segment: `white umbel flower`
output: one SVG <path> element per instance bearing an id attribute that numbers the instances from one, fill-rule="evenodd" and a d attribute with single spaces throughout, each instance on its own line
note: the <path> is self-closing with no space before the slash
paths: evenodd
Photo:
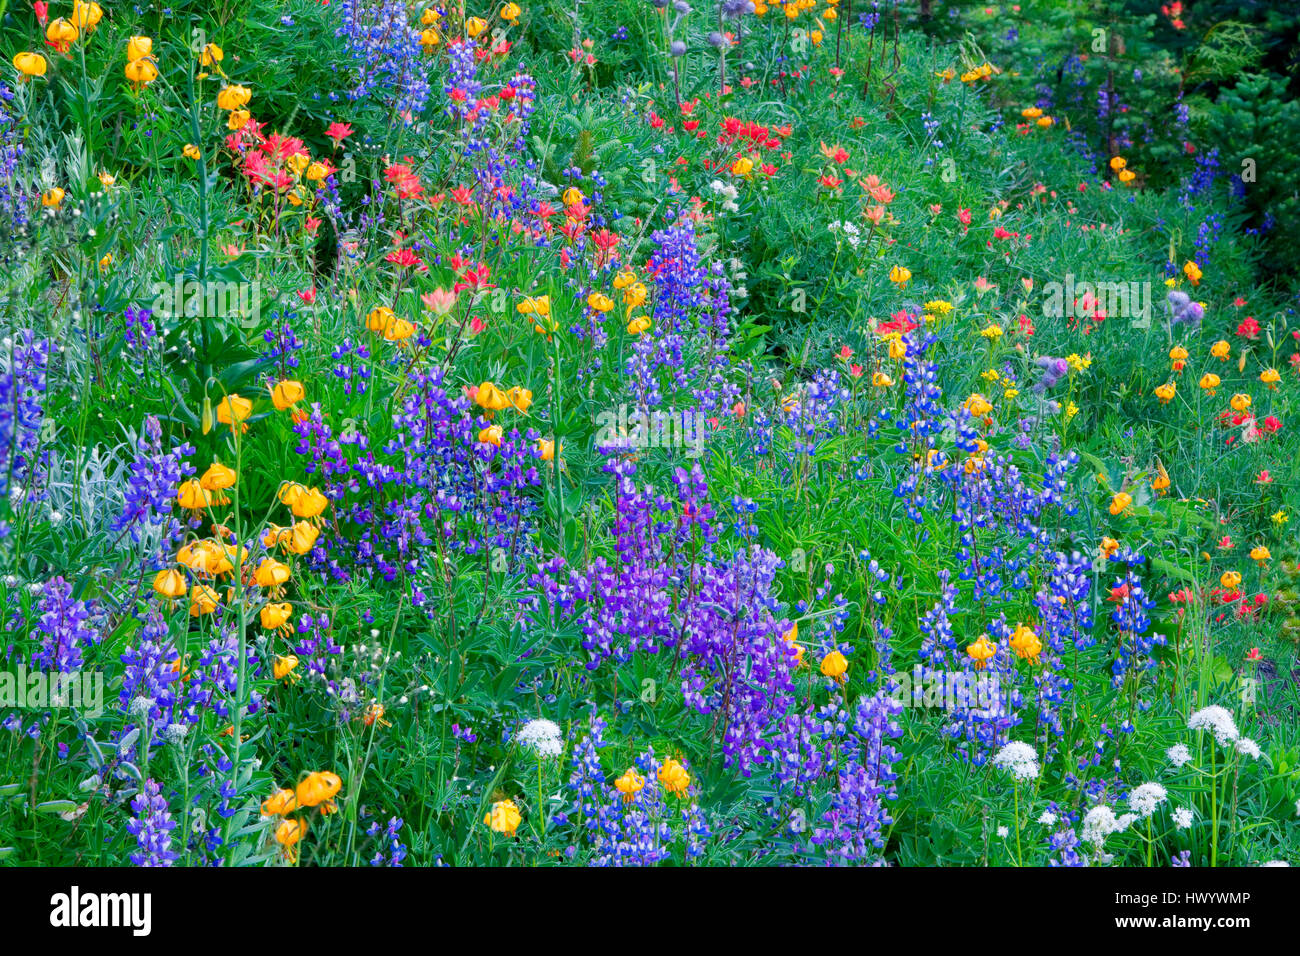
<path id="1" fill-rule="evenodd" d="M 738 195 L 738 189 L 733 185 L 725 183 L 719 180 L 715 180 L 709 185 L 713 192 L 719 196 L 722 201 L 721 208 L 726 211 L 732 212 L 740 210 L 735 200 Z"/>
<path id="2" fill-rule="evenodd" d="M 1192 756 L 1187 745 L 1182 743 L 1178 743 L 1170 747 L 1166 753 L 1167 757 L 1176 769 L 1191 761 Z"/>
<path id="3" fill-rule="evenodd" d="M 1054 826 L 1058 819 L 1057 814 L 1056 814 L 1049 810 L 1047 810 L 1042 813 L 1038 819 L 1039 823 L 1045 826 Z M 1298 810 L 1300 810 L 1300 804 L 1298 804 Z"/>
<path id="4" fill-rule="evenodd" d="M 1129 803 L 1134 812 L 1144 819 L 1151 816 L 1167 798 L 1167 791 L 1161 784 L 1153 782 L 1149 782 L 1141 785 L 1133 790 L 1129 797 Z"/>
<path id="5" fill-rule="evenodd" d="M 1178 830 L 1183 830 L 1187 829 L 1192 825 L 1193 819 L 1193 813 L 1191 809 L 1183 807 L 1179 807 L 1173 811 L 1172 817 L 1175 825 Z"/>
<path id="6" fill-rule="evenodd" d="M 1117 818 L 1114 812 L 1109 806 L 1099 805 L 1089 810 L 1082 821 L 1081 834 L 1083 840 L 1099 848 L 1108 836 L 1125 828 L 1122 818 Z"/>
<path id="7" fill-rule="evenodd" d="M 1238 753 L 1256 759 L 1261 758 L 1261 751 L 1257 743 L 1252 738 L 1242 737 L 1236 741 L 1236 749 Z"/>
<path id="8" fill-rule="evenodd" d="M 860 242 L 860 231 L 854 224 L 837 220 L 828 225 L 828 231 L 834 234 L 843 233 L 846 239 L 853 248 L 857 248 Z"/>
<path id="9" fill-rule="evenodd" d="M 1040 771 L 1036 752 L 1031 745 L 1020 741 L 1012 741 L 1005 745 L 992 760 L 993 765 L 1009 772 L 1018 782 L 1038 778 Z"/>
<path id="10" fill-rule="evenodd" d="M 523 746 L 532 750 L 542 757 L 552 757 L 562 755 L 564 747 L 560 728 L 552 721 L 545 719 L 534 719 L 523 725 L 517 736 L 518 742 Z"/>
<path id="11" fill-rule="evenodd" d="M 1193 730 L 1210 730 L 1220 745 L 1226 745 L 1236 740 L 1240 736 L 1233 717 L 1224 707 L 1217 705 L 1211 705 L 1193 713 L 1188 722 L 1188 727 Z"/>

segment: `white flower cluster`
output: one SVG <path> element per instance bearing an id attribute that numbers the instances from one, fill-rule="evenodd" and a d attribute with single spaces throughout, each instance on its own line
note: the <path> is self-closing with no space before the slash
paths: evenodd
<path id="1" fill-rule="evenodd" d="M 1192 825 L 1193 819 L 1193 813 L 1190 808 L 1181 807 L 1174 810 L 1172 816 L 1175 825 L 1178 830 L 1183 830 L 1187 829 Z"/>
<path id="2" fill-rule="evenodd" d="M 1187 745 L 1182 743 L 1178 743 L 1170 747 L 1167 751 L 1167 756 L 1169 760 L 1175 768 L 1180 768 L 1191 760 L 1192 756 Z"/>
<path id="3" fill-rule="evenodd" d="M 1194 713 L 1188 721 L 1188 728 L 1194 730 L 1211 730 L 1219 744 L 1225 746 L 1237 740 L 1239 733 L 1233 715 L 1220 705 L 1210 705 Z"/>
<path id="4" fill-rule="evenodd" d="M 858 227 L 852 223 L 837 220 L 829 224 L 827 228 L 833 234 L 837 234 L 843 233 L 844 239 L 855 249 L 859 246 L 861 233 Z"/>
<path id="5" fill-rule="evenodd" d="M 1137 818 L 1135 814 L 1127 814 L 1117 817 L 1112 809 L 1105 805 L 1099 805 L 1089 810 L 1082 821 L 1081 836 L 1083 840 L 1099 848 L 1108 836 L 1126 830 Z"/>
<path id="6" fill-rule="evenodd" d="M 739 194 L 738 188 L 733 184 L 725 183 L 720 180 L 715 180 L 710 183 L 710 189 L 721 199 L 720 208 L 728 212 L 739 212 L 739 206 L 735 201 Z"/>
<path id="7" fill-rule="evenodd" d="M 1143 819 L 1150 817 L 1167 798 L 1167 791 L 1161 784 L 1153 782 L 1147 782 L 1136 788 L 1130 793 L 1129 800 L 1130 807 Z"/>
<path id="8" fill-rule="evenodd" d="M 517 736 L 518 742 L 523 746 L 532 750 L 542 757 L 554 757 L 563 753 L 564 746 L 560 729 L 553 721 L 542 719 L 534 719 L 523 725 Z"/>
<path id="9" fill-rule="evenodd" d="M 1012 741 L 1002 747 L 991 761 L 995 766 L 1007 771 L 1018 781 L 1030 780 L 1038 777 L 1040 772 L 1037 754 L 1032 745 L 1019 741 Z"/>

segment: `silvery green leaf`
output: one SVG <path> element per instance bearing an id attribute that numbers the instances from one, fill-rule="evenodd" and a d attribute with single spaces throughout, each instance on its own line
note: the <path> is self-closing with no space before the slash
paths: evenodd
<path id="1" fill-rule="evenodd" d="M 58 800 L 41 801 L 34 808 L 38 813 L 51 814 L 63 814 L 76 810 L 78 805 L 75 801 L 66 799 Z"/>

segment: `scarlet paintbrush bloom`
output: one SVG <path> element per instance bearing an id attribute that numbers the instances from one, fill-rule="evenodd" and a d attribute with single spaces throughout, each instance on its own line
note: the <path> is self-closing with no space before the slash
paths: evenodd
<path id="1" fill-rule="evenodd" d="M 403 268 L 419 268 L 422 272 L 427 270 L 422 260 L 413 252 L 409 249 L 401 249 L 388 253 L 385 258 L 385 261 L 395 264 Z"/>
<path id="2" fill-rule="evenodd" d="M 404 199 L 419 198 L 424 190 L 418 176 L 407 165 L 397 164 L 388 167 L 385 171 L 385 177 L 389 183 L 393 185 L 398 198 Z"/>
<path id="3" fill-rule="evenodd" d="M 334 141 L 336 149 L 340 145 L 343 140 L 351 136 L 353 132 L 351 125 L 335 121 L 330 123 L 325 132 L 325 136 Z"/>

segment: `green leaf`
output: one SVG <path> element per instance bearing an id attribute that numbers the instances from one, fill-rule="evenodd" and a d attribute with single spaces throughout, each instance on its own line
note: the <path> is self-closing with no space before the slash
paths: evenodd
<path id="1" fill-rule="evenodd" d="M 36 812 L 46 814 L 56 814 L 67 813 L 77 809 L 78 805 L 75 801 L 64 799 L 62 800 L 53 800 L 40 802 L 34 808 Z"/>

